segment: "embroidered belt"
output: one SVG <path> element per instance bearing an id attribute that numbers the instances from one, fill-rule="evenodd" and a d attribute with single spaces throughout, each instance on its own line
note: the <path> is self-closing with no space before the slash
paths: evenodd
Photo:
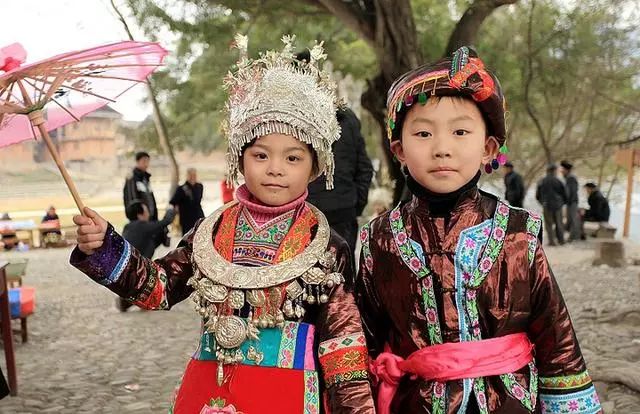
<path id="1" fill-rule="evenodd" d="M 239 347 L 244 357 L 240 364 L 303 370 L 316 370 L 316 366 L 313 349 L 315 333 L 315 327 L 309 324 L 287 321 L 282 329 L 278 328 L 270 328 L 260 329 L 259 341 L 246 341 Z M 205 332 L 201 337 L 199 347 L 192 358 L 203 361 L 217 361 L 216 355 L 215 334 Z"/>

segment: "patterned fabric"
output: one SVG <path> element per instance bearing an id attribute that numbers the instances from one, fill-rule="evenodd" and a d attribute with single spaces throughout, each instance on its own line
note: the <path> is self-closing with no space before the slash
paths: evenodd
<path id="1" fill-rule="evenodd" d="M 600 413 L 602 409 L 594 386 L 587 371 L 572 375 L 548 377 L 540 377 L 539 384 L 541 396 L 540 397 L 543 413 L 572 413 L 585 414 Z"/>
<path id="2" fill-rule="evenodd" d="M 329 387 L 341 382 L 353 380 L 368 380 L 368 355 L 366 345 L 366 341 L 363 334 L 351 334 L 321 342 L 318 350 L 320 363 L 323 368 L 323 373 L 326 385 Z"/>
<path id="3" fill-rule="evenodd" d="M 528 252 L 528 257 L 530 268 L 533 263 L 533 258 L 534 258 L 538 240 L 538 236 L 541 227 L 542 221 L 539 215 L 529 212 L 526 225 L 527 230 Z"/>
<path id="4" fill-rule="evenodd" d="M 466 229 L 461 232 L 456 250 L 455 257 L 456 305 L 458 316 L 460 336 L 460 341 L 462 342 L 471 340 L 468 317 L 465 311 L 466 292 L 464 288 L 465 284 L 471 280 L 471 274 L 477 265 L 480 255 L 486 244 L 491 233 L 492 220 L 487 220 L 476 226 Z M 462 414 L 466 413 L 473 384 L 473 380 L 469 378 L 463 380 L 463 398 L 458 413 Z"/>
<path id="5" fill-rule="evenodd" d="M 543 390 L 569 390 L 580 389 L 591 384 L 591 379 L 587 371 L 574 375 L 550 377 L 540 377 L 540 388 Z"/>
<path id="6" fill-rule="evenodd" d="M 373 260 L 370 249 L 370 238 L 369 236 L 371 231 L 370 227 L 370 223 L 366 223 L 362 228 L 360 232 L 360 239 L 362 247 L 361 248 L 362 255 L 364 256 L 364 262 L 365 266 L 369 272 L 373 272 Z"/>
<path id="7" fill-rule="evenodd" d="M 529 381 L 530 387 L 528 391 L 520 384 L 512 373 L 500 375 L 500 377 L 509 393 L 515 398 L 521 402 L 525 408 L 532 412 L 535 410 L 537 398 L 538 384 L 538 373 L 534 362 L 533 361 L 528 364 L 530 372 L 530 377 Z"/>
<path id="8" fill-rule="evenodd" d="M 284 329 L 276 328 L 267 328 L 260 330 L 260 342 L 246 341 L 239 347 L 243 354 L 243 365 L 255 365 L 263 367 L 274 367 L 301 370 L 316 370 L 313 345 L 315 336 L 314 331 L 314 326 L 306 323 L 286 322 Z M 215 350 L 215 336 L 211 333 L 204 333 L 201 337 L 200 344 L 193 358 L 202 361 L 217 361 Z"/>
<path id="9" fill-rule="evenodd" d="M 282 333 L 280 347 L 278 355 L 278 366 L 284 368 L 292 368 L 294 360 L 298 324 L 294 322 L 286 322 L 282 330 Z"/>
<path id="10" fill-rule="evenodd" d="M 90 256 L 91 260 L 87 264 L 86 273 L 95 281 L 105 286 L 111 285 L 119 280 L 128 264 L 131 257 L 132 249 L 130 245 L 124 238 L 120 237 L 111 224 L 109 224 L 104 239 L 103 246 Z"/>
<path id="11" fill-rule="evenodd" d="M 254 220 L 244 207 L 239 215 L 235 229 L 234 245 L 233 250 L 233 262 L 237 264 L 249 266 L 263 266 L 272 264 L 278 250 L 289 230 L 293 221 L 295 210 L 292 210 L 269 221 L 260 226 Z"/>
<path id="12" fill-rule="evenodd" d="M 564 394 L 546 394 L 541 392 L 540 399 L 542 407 L 542 413 L 547 414 L 562 414 L 566 413 L 577 414 L 595 414 L 602 413 L 602 409 L 594 386 L 590 385 L 587 389 L 581 391 Z"/>
<path id="13" fill-rule="evenodd" d="M 293 221 L 293 211 L 280 217 L 285 216 L 294 223 L 289 223 L 276 251 L 267 263 L 266 256 L 260 256 L 260 252 L 265 253 L 266 249 L 260 250 L 255 244 L 256 249 L 245 248 L 244 253 L 248 253 L 248 257 L 243 257 L 243 248 L 236 250 L 236 243 L 245 244 L 245 240 L 240 238 L 242 231 L 245 236 L 256 237 L 246 218 L 249 214 L 243 215 L 244 207 L 238 204 L 228 209 L 223 213 L 214 242 L 215 249 L 225 258 L 237 264 L 247 264 L 243 261 L 249 261 L 251 265 L 263 266 L 281 262 L 289 259 L 300 253 L 309 243 L 311 239 L 311 228 L 317 224 L 317 220 L 309 207 L 305 205 L 296 220 Z M 257 237 L 267 236 L 262 240 L 268 240 L 272 233 L 271 241 L 281 236 L 274 236 L 282 231 L 277 227 L 265 232 L 265 227 L 272 227 L 268 222 L 262 228 L 263 230 Z M 282 221 L 274 220 L 270 224 L 278 223 L 282 225 Z M 245 225 L 239 228 L 240 222 L 244 221 Z M 250 241 L 244 247 L 250 247 Z"/>
<path id="14" fill-rule="evenodd" d="M 393 209 L 389 217 L 391 229 L 393 233 L 396 246 L 405 265 L 409 267 L 420 283 L 424 309 L 427 321 L 427 328 L 431 345 L 442 344 L 442 335 L 440 325 L 438 318 L 437 304 L 433 287 L 433 280 L 431 272 L 426 263 L 423 254 L 418 255 L 416 250 L 413 245 L 413 241 L 409 238 L 406 232 L 400 211 L 400 205 Z M 440 414 L 445 413 L 447 400 L 447 388 L 446 384 L 433 381 L 433 395 L 432 400 L 433 414 Z"/>
<path id="15" fill-rule="evenodd" d="M 148 277 L 146 279 L 144 285 L 136 297 L 130 298 L 131 302 L 144 309 L 151 310 L 165 310 L 169 308 L 166 292 L 167 281 L 168 281 L 165 270 L 154 262 L 151 262 L 151 266 Z"/>
<path id="16" fill-rule="evenodd" d="M 318 375 L 316 371 L 309 371 L 305 370 L 304 379 L 305 388 L 304 401 L 304 414 L 320 414 L 319 390 Z"/>

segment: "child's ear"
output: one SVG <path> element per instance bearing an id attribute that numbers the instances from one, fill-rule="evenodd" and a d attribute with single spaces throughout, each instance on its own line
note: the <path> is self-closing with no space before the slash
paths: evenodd
<path id="1" fill-rule="evenodd" d="M 405 164 L 405 156 L 401 140 L 396 140 L 391 142 L 390 147 L 391 151 L 402 164 Z"/>
<path id="2" fill-rule="evenodd" d="M 482 160 L 482 164 L 486 164 L 490 162 L 497 157 L 499 151 L 499 147 L 500 147 L 496 138 L 492 136 L 488 136 L 485 141 L 484 152 Z"/>

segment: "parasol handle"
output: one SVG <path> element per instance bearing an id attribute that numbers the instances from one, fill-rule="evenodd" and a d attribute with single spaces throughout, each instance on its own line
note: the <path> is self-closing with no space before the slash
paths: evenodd
<path id="1" fill-rule="evenodd" d="M 45 126 L 45 121 L 41 110 L 36 110 L 29 113 L 28 116 L 33 126 L 38 128 L 45 143 L 61 174 L 81 214 L 84 215 L 84 205 L 77 190 L 75 185 L 62 161 L 58 152 L 53 143 Z"/>

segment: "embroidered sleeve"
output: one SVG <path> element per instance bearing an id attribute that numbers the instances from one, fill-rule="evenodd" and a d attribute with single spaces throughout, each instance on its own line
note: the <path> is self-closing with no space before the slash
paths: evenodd
<path id="1" fill-rule="evenodd" d="M 595 389 L 587 373 L 586 366 L 563 298 L 541 246 L 537 245 L 530 272 L 533 286 L 531 294 L 532 311 L 528 334 L 536 349 L 535 358 L 539 373 L 539 390 L 543 413 L 563 413 L 567 412 L 584 414 L 599 413 L 601 409 Z"/>
<path id="2" fill-rule="evenodd" d="M 368 380 L 368 361 L 365 337 L 363 333 L 357 333 L 334 338 L 320 343 L 318 353 L 320 363 L 322 367 L 326 386 L 329 387 L 346 381 L 357 380 Z"/>
<path id="3" fill-rule="evenodd" d="M 153 310 L 167 309 L 188 297 L 193 289 L 186 284 L 193 272 L 190 258 L 192 249 L 192 231 L 187 235 L 176 249 L 160 259 L 153 261 L 145 258 L 109 225 L 106 234 L 103 246 L 90 256 L 85 255 L 76 247 L 70 256 L 70 263 L 97 282 L 105 286 L 113 292 L 143 308 Z"/>
<path id="4" fill-rule="evenodd" d="M 584 371 L 578 374 L 562 376 L 548 377 L 540 377 L 539 381 L 540 397 L 543 414 L 560 413 L 595 414 L 602 412 L 600 404 L 595 388 L 587 371 Z"/>
<path id="5" fill-rule="evenodd" d="M 361 317 L 353 295 L 353 283 L 345 283 L 335 287 L 330 296 L 329 301 L 321 306 L 317 318 L 318 356 L 325 386 L 324 398 L 326 411 L 332 414 L 369 414 L 375 411 L 368 376 L 368 358 Z M 329 245 L 336 249 L 337 262 L 335 270 L 341 273 L 347 281 L 354 280 L 351 254 L 345 241 L 337 241 L 333 238 Z"/>

